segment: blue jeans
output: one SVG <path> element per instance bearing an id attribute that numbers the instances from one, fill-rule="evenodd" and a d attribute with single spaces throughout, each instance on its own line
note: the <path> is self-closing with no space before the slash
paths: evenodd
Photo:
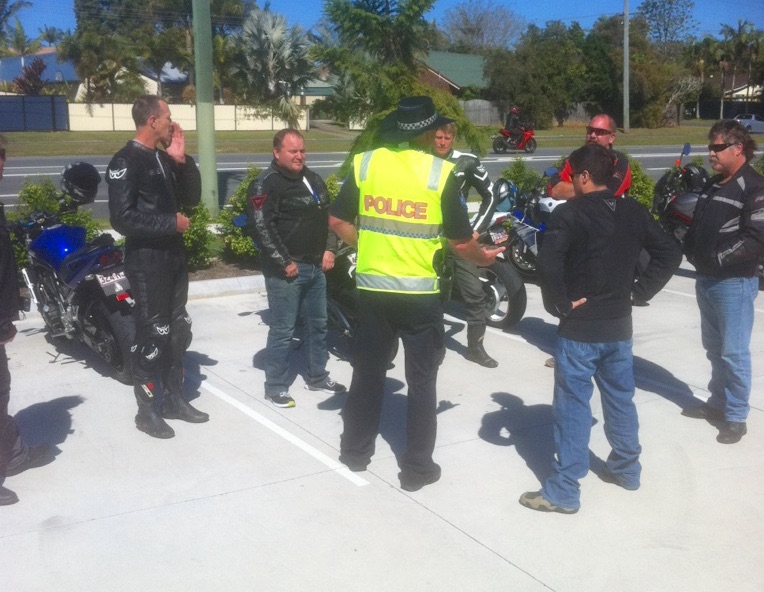
<path id="1" fill-rule="evenodd" d="M 272 395 L 289 390 L 289 359 L 296 322 L 298 315 L 302 318 L 306 333 L 307 355 L 307 371 L 306 382 L 312 385 L 321 384 L 327 377 L 326 364 L 328 357 L 326 341 L 327 329 L 326 279 L 320 265 L 298 262 L 298 275 L 293 278 L 265 275 L 265 283 L 271 318 L 267 341 L 267 353 L 265 367 L 265 394 Z"/>
<path id="2" fill-rule="evenodd" d="M 641 466 L 639 459 L 641 448 L 638 437 L 638 418 L 633 399 L 635 389 L 631 340 L 602 343 L 589 343 L 574 341 L 558 336 L 556 355 L 553 413 L 556 459 L 553 464 L 554 474 L 547 479 L 542 489 L 542 495 L 553 504 L 570 509 L 578 509 L 580 505 L 580 481 L 589 471 L 589 443 L 592 420 L 590 401 L 593 391 L 592 377 L 600 390 L 603 409 L 605 434 L 612 449 L 606 461 L 607 469 L 630 488 L 637 488 L 640 482 Z"/>
<path id="3" fill-rule="evenodd" d="M 758 279 L 754 277 L 721 279 L 698 275 L 696 281 L 696 295 L 701 315 L 701 329 L 702 343 L 711 366 L 711 379 L 708 386 L 710 393 L 708 403 L 712 408 L 723 411 L 727 421 L 744 422 L 748 416 L 751 385 L 751 366 L 750 343 L 754 319 L 754 301 L 758 293 Z"/>

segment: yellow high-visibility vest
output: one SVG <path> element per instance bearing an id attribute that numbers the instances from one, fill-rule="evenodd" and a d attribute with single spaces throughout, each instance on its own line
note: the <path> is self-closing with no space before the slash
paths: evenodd
<path id="1" fill-rule="evenodd" d="M 439 292 L 439 278 L 433 263 L 437 252 L 443 249 L 441 195 L 453 165 L 437 157 L 413 150 L 393 151 L 385 148 L 356 155 L 354 159 L 355 180 L 359 190 L 358 254 L 356 273 L 356 282 L 359 289 L 374 291 L 415 294 L 433 294 Z"/>

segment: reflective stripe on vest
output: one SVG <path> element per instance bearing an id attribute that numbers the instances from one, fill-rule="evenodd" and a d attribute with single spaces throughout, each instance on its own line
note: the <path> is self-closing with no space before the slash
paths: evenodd
<path id="1" fill-rule="evenodd" d="M 431 294 L 439 291 L 438 276 L 432 264 L 436 255 L 443 248 L 441 195 L 453 165 L 439 158 L 413 150 L 392 151 L 386 148 L 357 155 L 354 161 L 354 169 L 359 190 L 359 235 L 356 280 L 359 289 L 403 293 Z"/>

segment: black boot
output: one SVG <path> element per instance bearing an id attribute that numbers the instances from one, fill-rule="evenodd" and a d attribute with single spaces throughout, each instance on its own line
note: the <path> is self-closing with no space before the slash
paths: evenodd
<path id="1" fill-rule="evenodd" d="M 483 344 L 484 336 L 486 329 L 485 325 L 468 325 L 468 350 L 465 358 L 487 368 L 497 368 L 498 362 L 489 356 L 484 349 Z"/>
<path id="2" fill-rule="evenodd" d="M 157 411 L 155 405 L 156 401 L 154 387 L 153 383 L 147 383 L 134 385 L 134 391 L 138 405 L 138 412 L 135 418 L 136 428 L 155 438 L 166 439 L 174 437 L 174 430 L 165 422 Z"/>
<path id="3" fill-rule="evenodd" d="M 8 418 L 8 420 L 5 426 L 0 425 L 0 506 L 15 504 L 19 501 L 17 495 L 12 491 L 2 486 L 5 479 L 7 466 L 12 456 L 12 449 L 15 439 L 15 424 L 12 419 Z M 2 418 L 0 418 L 0 423 L 2 422 Z"/>
<path id="4" fill-rule="evenodd" d="M 183 369 L 171 368 L 166 374 L 163 381 L 164 397 L 161 409 L 162 416 L 167 419 L 178 419 L 192 423 L 203 423 L 209 421 L 209 415 L 196 409 L 187 402 L 183 396 Z"/>

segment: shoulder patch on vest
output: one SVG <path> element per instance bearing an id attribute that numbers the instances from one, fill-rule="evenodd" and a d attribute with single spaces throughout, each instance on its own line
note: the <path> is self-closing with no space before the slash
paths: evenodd
<path id="1" fill-rule="evenodd" d="M 258 194 L 260 195 L 250 196 L 249 199 L 250 204 L 257 210 L 260 210 L 267 198 L 267 194 Z"/>

